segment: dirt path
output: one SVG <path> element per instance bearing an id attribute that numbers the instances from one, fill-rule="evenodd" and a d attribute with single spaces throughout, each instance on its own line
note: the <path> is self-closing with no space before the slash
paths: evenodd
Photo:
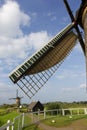
<path id="1" fill-rule="evenodd" d="M 73 130 L 87 130 L 87 119 L 81 119 L 79 120 L 74 122 L 69 126 L 73 128 Z"/>
<path id="2" fill-rule="evenodd" d="M 87 130 L 87 119 L 83 119 L 76 121 L 72 123 L 72 124 L 67 127 L 59 128 L 52 127 L 40 122 L 38 126 L 43 130 Z"/>
<path id="3" fill-rule="evenodd" d="M 63 128 L 57 128 L 46 125 L 42 123 L 40 123 L 39 126 L 42 130 L 73 130 L 73 129 L 69 127 Z M 82 128 L 82 130 L 83 130 L 83 129 Z M 86 128 L 86 130 L 87 130 L 87 129 Z"/>

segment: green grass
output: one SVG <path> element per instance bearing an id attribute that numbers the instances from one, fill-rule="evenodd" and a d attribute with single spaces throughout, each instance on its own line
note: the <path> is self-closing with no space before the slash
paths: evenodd
<path id="1" fill-rule="evenodd" d="M 0 116 L 5 115 L 7 113 L 6 109 L 1 108 L 3 109 L 1 109 L 0 107 Z"/>
<path id="2" fill-rule="evenodd" d="M 9 120 L 13 121 L 13 118 L 19 115 L 17 112 L 12 112 L 4 115 L 0 115 L 0 126 L 1 126 L 6 123 L 7 123 L 8 119 Z"/>
<path id="3" fill-rule="evenodd" d="M 0 107 L 0 112 L 7 111 L 5 109 L 1 108 Z"/>
<path id="4" fill-rule="evenodd" d="M 27 114 L 25 116 L 24 123 L 26 127 L 27 125 L 32 123 L 31 117 Z"/>
<path id="5" fill-rule="evenodd" d="M 62 127 L 70 125 L 71 123 L 75 121 L 80 119 L 84 119 L 87 118 L 87 114 L 85 117 L 85 115 L 83 116 L 79 115 L 81 116 L 76 115 L 78 116 L 72 116 L 72 118 L 69 118 L 69 116 L 59 116 L 52 118 L 44 120 L 43 123 L 44 123 L 51 126 L 58 127 Z M 52 124 L 52 120 L 55 120 L 54 124 L 53 122 Z"/>

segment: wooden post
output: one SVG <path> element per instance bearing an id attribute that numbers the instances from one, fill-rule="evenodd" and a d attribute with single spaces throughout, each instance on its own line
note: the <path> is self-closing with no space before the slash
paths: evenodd
<path id="1" fill-rule="evenodd" d="M 84 108 L 84 114 L 87 114 L 87 108 Z"/>
<path id="2" fill-rule="evenodd" d="M 70 109 L 70 113 L 72 117 L 72 109 Z"/>
<path id="3" fill-rule="evenodd" d="M 40 114 L 40 109 L 38 109 L 38 121 L 40 120 L 40 116 L 39 118 Z"/>
<path id="4" fill-rule="evenodd" d="M 44 119 L 46 119 L 46 110 L 44 108 Z"/>
<path id="5" fill-rule="evenodd" d="M 22 117 L 22 129 L 24 126 L 24 118 L 25 114 L 23 112 Z"/>
<path id="6" fill-rule="evenodd" d="M 62 115 L 65 116 L 65 111 L 66 110 L 62 109 Z"/>
<path id="7" fill-rule="evenodd" d="M 7 128 L 7 130 L 10 130 L 10 124 Z M 10 121 L 10 120 L 8 120 L 7 122 L 9 125 Z"/>
<path id="8" fill-rule="evenodd" d="M 79 115 L 79 107 L 77 110 L 77 114 Z"/>

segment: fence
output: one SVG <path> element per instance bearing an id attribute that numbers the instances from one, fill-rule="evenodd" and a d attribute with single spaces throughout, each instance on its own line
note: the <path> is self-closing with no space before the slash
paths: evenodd
<path id="1" fill-rule="evenodd" d="M 22 130 L 22 129 L 24 125 L 24 113 L 20 115 L 13 119 L 13 121 L 12 123 L 9 119 L 7 122 L 7 123 L 0 127 L 0 130 Z"/>
<path id="2" fill-rule="evenodd" d="M 13 119 L 13 122 L 10 122 L 10 120 L 8 120 L 7 124 L 6 124 L 1 127 L 0 126 L 0 130 L 21 130 L 25 127 L 29 126 L 29 125 L 37 123 L 38 121 L 53 117 L 59 115 L 65 116 L 67 115 L 71 116 L 69 115 L 73 116 L 71 115 L 83 115 L 81 114 L 87 115 L 87 108 L 71 108 L 69 109 L 62 109 L 48 110 L 41 111 L 29 113 L 24 113 L 20 115 Z"/>
<path id="3" fill-rule="evenodd" d="M 8 120 L 7 123 L 0 127 L 0 130 L 11 130 L 9 129 L 13 130 L 13 122 L 10 122 L 10 120 Z"/>

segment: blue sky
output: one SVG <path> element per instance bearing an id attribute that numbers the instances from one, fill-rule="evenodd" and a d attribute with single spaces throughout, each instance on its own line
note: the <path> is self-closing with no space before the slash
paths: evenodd
<path id="1" fill-rule="evenodd" d="M 0 0 L 0 104 L 7 103 L 14 103 L 13 99 L 12 101 L 8 99 L 16 96 L 16 92 L 17 88 L 19 91 L 19 95 L 25 97 L 22 99 L 22 103 L 28 103 L 32 101 L 36 101 L 39 100 L 43 102 L 56 101 L 65 101 L 69 102 L 74 101 L 83 101 L 87 99 L 86 86 L 85 62 L 85 58 L 82 51 L 78 41 L 77 40 L 77 45 L 61 66 L 53 76 L 48 82 L 31 100 L 15 85 L 11 82 L 8 76 L 11 71 L 24 61 L 42 46 L 46 43 L 53 37 L 62 29 L 71 22 L 70 18 L 67 12 L 63 2 L 62 0 L 9 0 Z M 68 0 L 74 15 L 81 2 L 81 0 Z"/>

